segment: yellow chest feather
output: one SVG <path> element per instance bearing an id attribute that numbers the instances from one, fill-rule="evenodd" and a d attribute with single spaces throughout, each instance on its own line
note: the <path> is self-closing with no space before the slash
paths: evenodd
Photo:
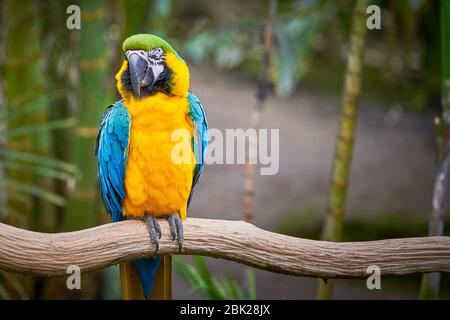
<path id="1" fill-rule="evenodd" d="M 178 129 L 187 130 L 193 137 L 193 125 L 189 113 L 188 99 L 180 97 L 170 97 L 159 93 L 153 96 L 139 100 L 132 98 L 124 103 L 131 115 L 131 123 L 129 143 L 129 152 L 124 184 L 126 193 L 126 197 L 122 204 L 124 216 L 141 217 L 147 213 L 158 217 L 178 212 L 183 220 L 186 215 L 187 203 L 191 189 L 194 166 L 194 160 L 189 164 L 179 164 L 174 162 L 172 158 L 172 150 L 178 142 L 173 140 L 173 132 Z M 193 159 L 193 152 L 191 151 L 190 159 Z"/>

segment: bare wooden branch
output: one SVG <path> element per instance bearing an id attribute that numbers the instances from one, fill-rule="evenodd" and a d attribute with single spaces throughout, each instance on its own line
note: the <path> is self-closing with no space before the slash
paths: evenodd
<path id="1" fill-rule="evenodd" d="M 231 260 L 269 271 L 299 276 L 330 278 L 364 278 L 368 276 L 366 272 L 368 266 L 375 265 L 380 266 L 382 275 L 402 275 L 425 272 L 450 272 L 450 237 L 431 237 L 398 239 L 363 242 L 339 243 L 301 239 L 265 231 L 245 222 L 189 218 L 185 223 L 185 240 L 182 254 L 207 256 Z M 139 221 L 117 222 L 75 232 L 51 234 L 32 232 L 0 223 L 0 268 L 8 271 L 45 276 L 65 276 L 68 265 L 78 265 L 83 272 L 154 254 L 154 247 L 151 243 L 144 223 Z M 171 240 L 167 221 L 160 221 L 163 233 L 158 254 L 178 254 L 178 244 Z"/>

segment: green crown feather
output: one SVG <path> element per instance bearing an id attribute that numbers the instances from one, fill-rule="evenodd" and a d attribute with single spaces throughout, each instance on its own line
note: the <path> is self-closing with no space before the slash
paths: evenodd
<path id="1" fill-rule="evenodd" d="M 122 48 L 124 52 L 131 50 L 141 50 L 150 51 L 155 48 L 162 48 L 166 52 L 171 52 L 177 54 L 175 50 L 171 47 L 169 43 L 163 39 L 155 35 L 149 34 L 137 34 L 127 38 L 123 43 Z"/>

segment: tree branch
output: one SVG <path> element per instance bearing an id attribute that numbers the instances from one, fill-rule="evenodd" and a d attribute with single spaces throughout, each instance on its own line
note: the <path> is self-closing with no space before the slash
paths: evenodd
<path id="1" fill-rule="evenodd" d="M 207 256 L 231 260 L 269 271 L 299 276 L 330 278 L 364 278 L 368 276 L 366 272 L 368 266 L 373 265 L 380 267 L 382 275 L 401 275 L 426 272 L 450 272 L 450 237 L 433 237 L 398 239 L 363 242 L 337 243 L 302 239 L 265 231 L 245 222 L 189 218 L 185 223 L 185 240 L 182 254 Z M 74 232 L 52 234 L 38 233 L 0 224 L 0 268 L 8 271 L 45 276 L 65 276 L 68 265 L 78 265 L 83 272 L 101 268 L 121 262 L 148 256 L 154 254 L 154 247 L 151 243 L 144 223 L 140 221 L 123 221 Z M 171 240 L 167 221 L 160 221 L 163 233 L 158 254 L 178 254 L 178 244 Z"/>

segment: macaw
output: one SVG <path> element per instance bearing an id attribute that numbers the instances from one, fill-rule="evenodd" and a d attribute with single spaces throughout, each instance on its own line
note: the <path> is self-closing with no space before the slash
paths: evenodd
<path id="1" fill-rule="evenodd" d="M 208 143 L 207 132 L 207 122 L 204 109 L 196 95 L 189 90 L 189 70 L 187 65 L 177 52 L 162 38 L 149 34 L 137 34 L 126 39 L 123 43 L 124 61 L 116 76 L 118 90 L 122 99 L 107 108 L 101 121 L 97 140 L 96 155 L 98 159 L 98 177 L 100 190 L 104 203 L 113 222 L 129 219 L 144 219 L 150 236 L 150 240 L 158 252 L 161 229 L 156 218 L 166 218 L 169 223 L 172 240 L 177 240 L 181 252 L 183 244 L 183 224 L 192 195 L 203 169 L 205 152 Z M 138 274 L 145 298 L 151 295 L 156 272 L 161 260 L 158 256 L 137 260 L 132 263 Z M 176 162 L 173 158 L 173 150 L 178 142 L 172 134 L 180 128 L 189 134 L 187 158 L 193 161 Z"/>

